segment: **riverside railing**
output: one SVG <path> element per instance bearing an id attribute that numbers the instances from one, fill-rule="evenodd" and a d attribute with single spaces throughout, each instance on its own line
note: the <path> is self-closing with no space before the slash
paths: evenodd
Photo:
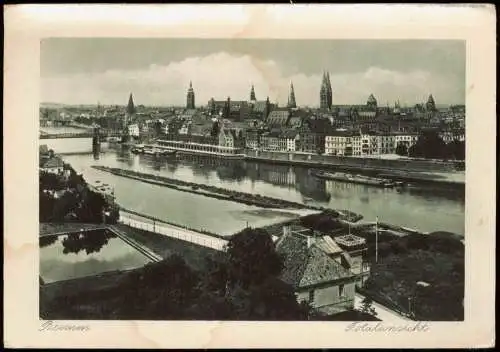
<path id="1" fill-rule="evenodd" d="M 120 219 L 123 218 L 122 212 L 123 212 L 138 216 L 145 219 L 152 221 L 154 225 L 163 223 L 172 226 L 197 233 L 213 237 L 224 240 L 226 240 L 227 236 L 223 236 L 203 229 L 197 229 L 161 219 L 142 213 L 132 210 L 127 209 L 119 205 L 118 204 L 120 212 Z"/>
<path id="2" fill-rule="evenodd" d="M 122 216 L 120 220 L 121 223 L 139 229 L 164 235 L 176 239 L 181 240 L 220 251 L 223 251 L 227 241 L 219 238 L 211 237 L 187 229 L 175 227 L 172 225 L 164 226 L 154 223 L 153 224 L 140 221 L 127 217 Z"/>

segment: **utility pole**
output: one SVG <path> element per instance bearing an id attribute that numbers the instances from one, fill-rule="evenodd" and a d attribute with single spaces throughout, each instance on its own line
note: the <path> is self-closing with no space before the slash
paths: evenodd
<path id="1" fill-rule="evenodd" d="M 375 235 L 376 239 L 375 237 L 375 260 L 377 264 L 378 262 L 378 216 L 376 217 L 375 232 L 376 232 Z"/>
<path id="2" fill-rule="evenodd" d="M 408 306 L 409 314 L 412 318 L 413 317 L 412 306 L 412 297 L 408 297 Z"/>

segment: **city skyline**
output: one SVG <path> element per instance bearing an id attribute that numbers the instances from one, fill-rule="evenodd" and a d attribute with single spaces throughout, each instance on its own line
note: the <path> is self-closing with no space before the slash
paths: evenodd
<path id="1" fill-rule="evenodd" d="M 403 107 L 425 102 L 431 93 L 439 105 L 465 104 L 465 41 L 381 40 L 243 40 L 162 39 L 52 38 L 41 42 L 41 102 L 67 104 L 89 104 L 124 105 L 131 91 L 137 104 L 154 106 L 185 105 L 187 91 L 191 81 L 196 97 L 197 106 L 206 105 L 209 99 L 221 100 L 229 97 L 233 100 L 249 100 L 252 84 L 258 101 L 268 98 L 282 106 L 287 104 L 291 82 L 293 82 L 297 106 L 319 107 L 323 72 L 329 71 L 333 95 L 333 104 L 365 104 L 370 94 L 374 95 L 380 105 L 393 105 L 398 99 Z M 303 55 L 304 50 L 311 55 Z"/>

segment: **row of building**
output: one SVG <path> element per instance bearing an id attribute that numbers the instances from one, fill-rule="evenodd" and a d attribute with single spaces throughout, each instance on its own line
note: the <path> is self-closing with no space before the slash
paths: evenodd
<path id="1" fill-rule="evenodd" d="M 407 132 L 380 133 L 372 132 L 337 130 L 315 124 L 307 123 L 297 129 L 275 130 L 265 132 L 255 129 L 247 130 L 245 136 L 245 148 L 269 151 L 296 152 L 344 156 L 357 156 L 391 154 L 395 154 L 398 145 L 403 144 L 407 150 L 417 142 L 420 134 L 415 132 L 411 133 Z M 465 130 L 444 131 L 439 134 L 445 143 L 453 141 L 465 141 Z"/>

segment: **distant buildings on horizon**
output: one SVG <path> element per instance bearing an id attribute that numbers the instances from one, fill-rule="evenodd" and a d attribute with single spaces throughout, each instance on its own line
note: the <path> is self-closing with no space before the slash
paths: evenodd
<path id="1" fill-rule="evenodd" d="M 334 106 L 355 106 L 360 104 L 334 104 L 334 100 L 333 91 L 330 80 L 330 76 L 328 71 L 324 71 L 319 91 L 318 101 L 318 105 L 302 105 L 297 103 L 293 82 L 290 82 L 290 86 L 288 98 L 285 107 L 292 108 L 303 108 L 318 109 L 326 112 L 331 111 Z M 187 109 L 196 109 L 195 98 L 195 93 L 192 82 L 190 81 L 186 96 L 186 101 L 185 105 L 180 104 L 158 105 L 150 105 L 147 107 L 181 107 L 183 106 Z M 373 93 L 370 93 L 367 103 L 368 107 L 374 108 L 377 107 L 391 107 L 388 101 L 386 105 L 378 104 L 376 99 Z M 94 104 L 79 104 L 41 103 L 41 105 L 47 105 L 44 107 L 50 107 L 50 105 L 55 105 L 56 107 L 69 106 L 94 107 Z M 257 102 L 254 84 L 251 84 L 250 95 L 248 102 Z M 425 105 L 426 108 L 433 106 L 437 109 L 438 105 L 434 102 L 434 97 L 430 94 Z M 447 104 L 442 106 L 460 106 L 466 104 Z M 398 99 L 393 106 L 401 107 Z M 121 106 L 118 104 L 107 104 L 104 106 Z M 413 105 L 417 108 L 419 104 L 417 103 Z M 210 104 L 210 101 L 207 105 L 207 108 Z M 273 104 L 278 106 L 278 103 Z M 230 93 L 228 97 L 230 100 Z"/>

